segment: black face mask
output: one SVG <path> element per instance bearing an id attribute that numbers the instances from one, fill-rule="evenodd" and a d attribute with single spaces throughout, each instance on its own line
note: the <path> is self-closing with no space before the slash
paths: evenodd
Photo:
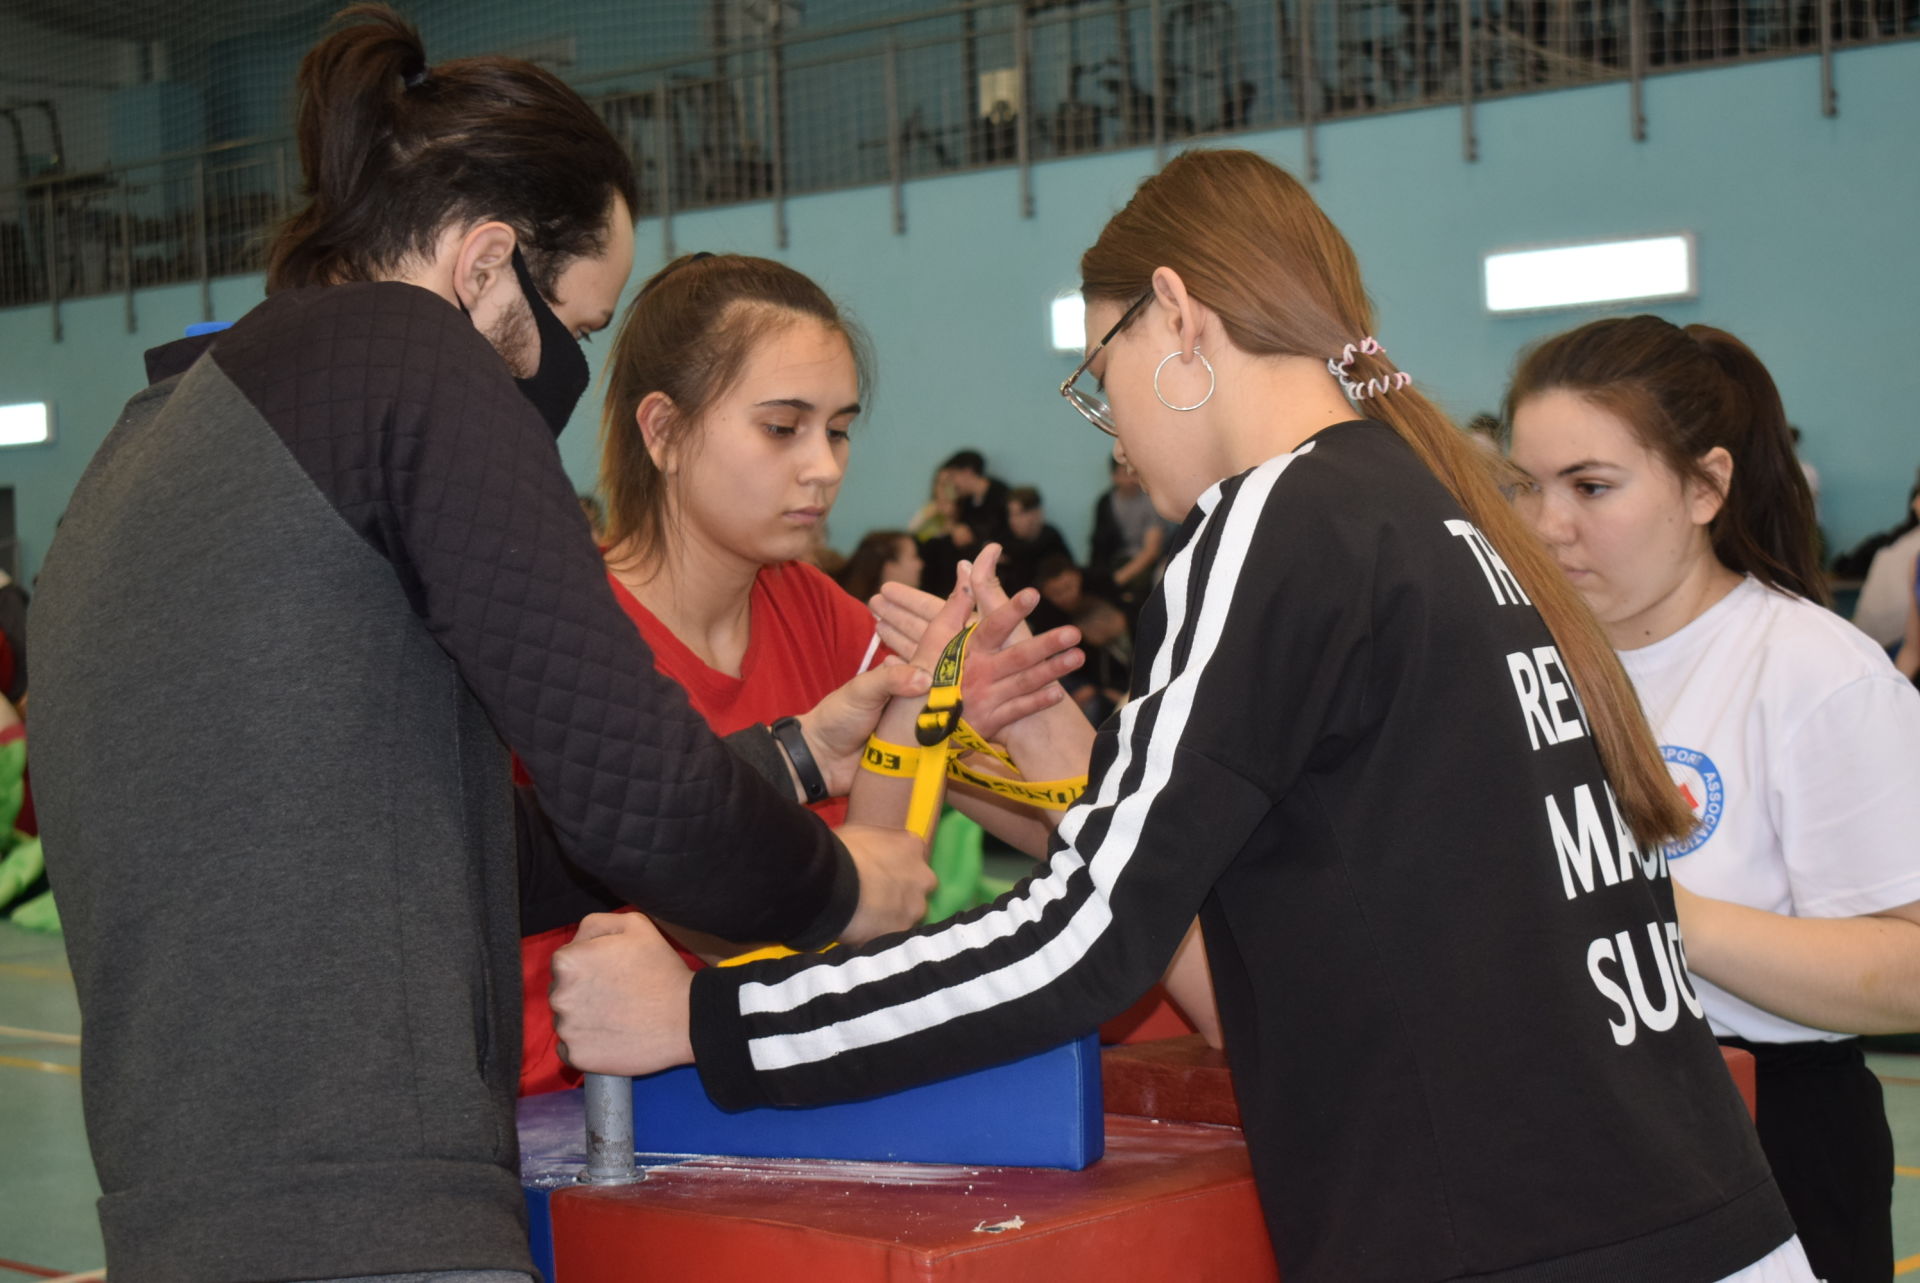
<path id="1" fill-rule="evenodd" d="M 523 395 L 534 405 L 557 438 L 591 381 L 590 368 L 578 341 L 554 313 L 535 285 L 518 246 L 512 253 L 512 264 L 536 326 L 540 344 L 540 359 L 536 371 L 529 377 L 514 379 Z"/>

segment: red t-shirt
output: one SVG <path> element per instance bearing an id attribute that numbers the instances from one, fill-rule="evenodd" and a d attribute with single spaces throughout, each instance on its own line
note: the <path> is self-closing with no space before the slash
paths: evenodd
<path id="1" fill-rule="evenodd" d="M 653 652 L 656 669 L 685 688 L 691 705 L 720 736 L 810 710 L 819 700 L 890 653 L 880 646 L 870 611 L 815 567 L 804 563 L 790 562 L 761 568 L 751 592 L 749 641 L 738 678 L 715 670 L 705 664 L 615 578 L 608 576 L 615 598 Z M 548 999 L 552 955 L 571 940 L 576 928 L 568 925 L 522 939 L 523 1049 L 520 1089 L 524 1096 L 578 1085 L 581 1076 L 559 1059 Z M 812 807 L 831 826 L 844 822 L 848 803 L 840 796 Z"/>

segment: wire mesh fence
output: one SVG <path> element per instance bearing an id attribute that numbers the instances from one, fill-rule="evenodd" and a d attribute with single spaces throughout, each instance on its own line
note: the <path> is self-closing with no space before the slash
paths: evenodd
<path id="1" fill-rule="evenodd" d="M 1443 105 L 1804 52 L 1920 37 L 1920 0 L 978 0 L 814 0 L 663 0 L 636 12 L 593 0 L 528 9 L 494 0 L 406 5 L 436 58 L 497 51 L 549 65 L 592 102 L 637 163 L 645 217 L 858 186 L 903 183 L 928 176 L 1425 106 Z M 299 174 L 288 136 L 293 68 L 324 26 L 326 7 L 284 0 L 191 0 L 172 11 L 89 0 L 0 0 L 0 113 L 15 154 L 11 173 L 0 164 L 0 306 L 53 303 L 99 295 L 259 270 L 272 229 L 298 197 Z"/>

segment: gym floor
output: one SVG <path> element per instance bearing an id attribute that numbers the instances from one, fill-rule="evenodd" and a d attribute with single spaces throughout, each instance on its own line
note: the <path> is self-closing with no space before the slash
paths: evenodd
<path id="1" fill-rule="evenodd" d="M 0 921 L 0 1279 L 96 1279 L 104 1256 L 93 1207 L 98 1191 L 85 1138 L 79 1095 L 80 1021 L 61 939 L 28 933 Z M 1895 1140 L 1896 1170 L 1894 1215 L 1896 1274 L 1920 1276 L 1920 1055 L 1876 1054 L 1870 1060 L 1883 1082 Z"/>

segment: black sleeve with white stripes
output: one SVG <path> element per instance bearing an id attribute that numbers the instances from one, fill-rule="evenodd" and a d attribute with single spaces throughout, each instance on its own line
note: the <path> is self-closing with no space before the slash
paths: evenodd
<path id="1" fill-rule="evenodd" d="M 1063 818 L 1047 867 L 994 904 L 931 928 L 874 942 L 864 949 L 700 972 L 693 985 L 692 1036 L 704 1084 L 723 1107 L 812 1104 L 875 1095 L 1035 1053 L 1082 1033 L 1128 1006 L 1157 979 L 1213 883 L 1311 761 L 1364 708 L 1368 568 L 1317 552 L 1310 565 L 1300 554 L 1314 523 L 1311 479 L 1281 476 L 1309 456 L 1304 452 L 1272 461 L 1204 496 L 1143 629 L 1135 697 L 1097 739 L 1087 798 Z"/>

